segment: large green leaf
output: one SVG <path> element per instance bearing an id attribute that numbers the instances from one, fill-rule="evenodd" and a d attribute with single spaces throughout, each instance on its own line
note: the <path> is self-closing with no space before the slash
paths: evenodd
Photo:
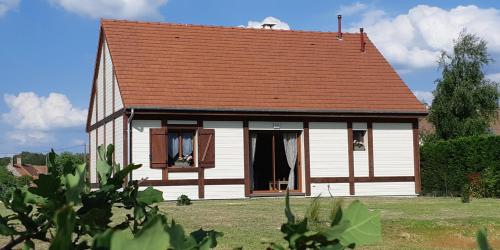
<path id="1" fill-rule="evenodd" d="M 56 230 L 56 234 L 51 244 L 49 249 L 52 250 L 66 249 L 70 249 L 72 245 L 72 234 L 74 230 L 75 224 L 75 216 L 76 218 L 75 212 L 71 206 L 65 206 L 60 210 L 56 212 L 55 218 Z"/>
<path id="2" fill-rule="evenodd" d="M 197 243 L 194 238 L 186 236 L 186 235 L 181 225 L 175 223 L 175 219 L 174 221 L 173 219 L 171 225 L 167 225 L 164 230 L 169 234 L 170 238 L 170 244 L 172 249 L 194 249 L 197 245 Z"/>
<path id="3" fill-rule="evenodd" d="M 137 201 L 141 202 L 147 205 L 163 201 L 163 194 L 161 191 L 157 190 L 152 187 L 149 187 L 144 190 L 137 193 Z"/>
<path id="4" fill-rule="evenodd" d="M 52 174 L 46 175 L 42 174 L 41 176 L 40 174 L 38 179 L 33 181 L 36 185 L 37 186 L 29 188 L 29 191 L 34 194 L 44 197 L 49 197 L 55 195 L 58 190 L 60 186 L 60 180 Z"/>
<path id="5" fill-rule="evenodd" d="M 110 247 L 111 250 L 120 250 L 124 249 L 133 250 L 164 250 L 170 248 L 170 237 L 168 233 L 164 230 L 165 220 L 161 215 L 157 215 L 136 234 L 134 238 L 131 237 L 129 231 L 125 230 L 117 231 L 111 234 Z"/>
<path id="6" fill-rule="evenodd" d="M 350 224 L 341 235 L 339 239 L 342 245 L 349 246 L 353 244 L 357 246 L 369 244 L 377 242 L 381 239 L 381 227 L 380 216 L 378 212 L 369 212 L 366 206 L 359 201 L 353 201 L 343 212 L 343 217 L 340 223 L 344 223 L 348 222 Z"/>
<path id="7" fill-rule="evenodd" d="M 85 164 L 83 164 L 76 166 L 76 167 L 73 174 L 66 174 L 63 178 L 63 182 L 66 187 L 66 191 L 65 194 L 67 201 L 72 203 L 75 204 L 79 204 L 81 200 L 80 198 L 80 194 L 84 191 L 85 187 Z"/>
<path id="8" fill-rule="evenodd" d="M 111 175 L 112 171 L 112 165 L 108 164 L 106 151 L 103 145 L 98 146 L 98 158 L 96 164 L 96 170 L 98 174 L 100 183 L 105 186 L 107 182 Z"/>

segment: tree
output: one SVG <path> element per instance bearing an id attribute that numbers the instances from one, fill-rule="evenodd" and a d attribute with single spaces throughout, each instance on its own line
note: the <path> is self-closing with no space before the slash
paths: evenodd
<path id="1" fill-rule="evenodd" d="M 487 133 L 490 123 L 495 119 L 498 106 L 498 84 L 484 78 L 483 68 L 492 61 L 487 52 L 487 45 L 484 40 L 473 34 L 468 33 L 464 30 L 460 34 L 458 39 L 454 41 L 453 55 L 443 52 L 439 60 L 439 66 L 442 71 L 442 78 L 436 80 L 437 86 L 434 92 L 435 97 L 432 105 L 430 109 L 430 121 L 435 125 L 437 137 L 441 139 L 447 139 L 465 136 L 479 135 Z"/>

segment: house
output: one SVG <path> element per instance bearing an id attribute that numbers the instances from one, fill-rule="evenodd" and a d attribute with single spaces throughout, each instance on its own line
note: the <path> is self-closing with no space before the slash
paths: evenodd
<path id="1" fill-rule="evenodd" d="M 7 169 L 16 177 L 29 176 L 33 179 L 38 179 L 39 175 L 42 174 L 47 174 L 48 170 L 47 166 L 43 165 L 38 165 L 26 164 L 22 163 L 22 158 L 17 156 L 15 164 L 12 159 L 11 164 L 7 165 Z"/>
<path id="2" fill-rule="evenodd" d="M 261 29 L 110 20 L 102 20 L 87 125 L 90 144 L 91 179 L 94 186 L 99 182 L 96 173 L 97 146 L 113 143 L 116 148 L 113 160 L 123 166 L 129 163 L 143 164 L 141 168 L 134 171 L 131 178 L 139 180 L 142 186 L 154 186 L 164 192 L 165 199 L 175 199 L 183 193 L 194 199 L 220 199 L 283 195 L 287 187 L 293 195 L 316 196 L 417 195 L 420 191 L 418 135 L 418 118 L 425 116 L 427 112 L 370 40 L 365 33 L 319 32 L 271 30 L 268 25 Z"/>

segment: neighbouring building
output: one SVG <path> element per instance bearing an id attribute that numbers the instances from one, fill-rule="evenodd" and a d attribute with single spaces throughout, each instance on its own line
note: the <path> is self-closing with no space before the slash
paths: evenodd
<path id="1" fill-rule="evenodd" d="M 271 30 L 268 25 L 263 29 L 109 20 L 102 20 L 87 123 L 90 145 L 91 180 L 94 186 L 99 184 L 96 172 L 97 146 L 113 143 L 116 149 L 112 159 L 123 166 L 131 162 L 144 165 L 133 172 L 132 178 L 139 180 L 142 186 L 154 186 L 164 192 L 165 199 L 175 199 L 183 193 L 194 199 L 220 199 L 283 195 L 287 187 L 293 195 L 310 196 L 348 196 L 395 195 L 414 196 L 420 192 L 418 119 L 428 114 L 425 107 L 421 104 L 370 40 L 365 33 L 318 32 Z"/>
<path id="2" fill-rule="evenodd" d="M 47 174 L 48 170 L 47 166 L 45 165 L 38 165 L 26 164 L 22 163 L 22 159 L 21 157 L 17 157 L 15 163 L 12 159 L 11 164 L 7 165 L 7 169 L 15 176 L 20 177 L 25 176 L 29 176 L 33 179 L 38 179 L 39 174 Z"/>

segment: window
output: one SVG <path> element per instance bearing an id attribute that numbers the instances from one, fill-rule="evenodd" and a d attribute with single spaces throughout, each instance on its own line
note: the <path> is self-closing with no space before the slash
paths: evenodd
<path id="1" fill-rule="evenodd" d="M 194 131 L 176 130 L 169 130 L 168 135 L 168 165 L 178 167 L 192 167 L 194 164 L 194 160 L 193 156 L 194 150 L 194 137 L 195 133 Z"/>
<path id="2" fill-rule="evenodd" d="M 365 140 L 366 130 L 353 130 L 353 150 L 356 151 L 364 151 L 366 150 L 365 145 Z"/>

